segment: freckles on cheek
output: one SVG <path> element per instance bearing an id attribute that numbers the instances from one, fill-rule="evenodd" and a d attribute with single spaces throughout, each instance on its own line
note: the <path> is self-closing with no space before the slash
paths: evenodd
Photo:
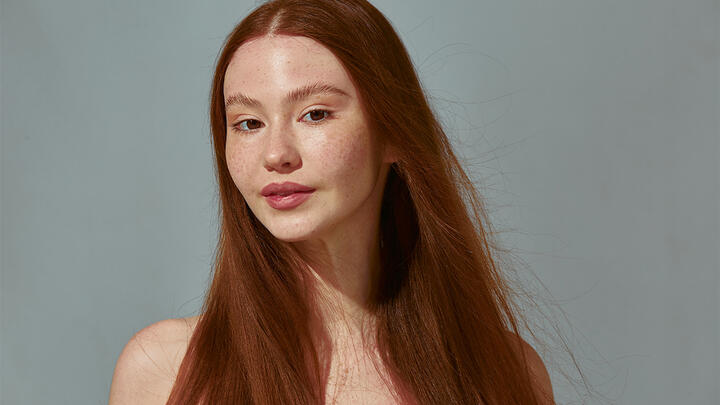
<path id="1" fill-rule="evenodd" d="M 249 169 L 246 161 L 242 157 L 235 153 L 229 152 L 226 156 L 226 160 L 227 164 L 231 177 L 236 185 L 240 191 L 244 193 L 246 191 L 249 175 Z"/>
<path id="2" fill-rule="evenodd" d="M 336 170 L 340 170 L 341 172 L 362 170 L 367 163 L 370 147 L 367 142 L 363 133 L 363 128 L 351 127 L 339 134 L 333 135 L 334 142 L 328 145 L 326 149 L 328 156 Z"/>
<path id="3" fill-rule="evenodd" d="M 366 161 L 367 157 L 366 151 L 364 147 L 360 145 L 356 145 L 357 147 L 350 148 L 345 151 L 343 158 L 347 165 L 348 169 L 359 174 L 358 171 L 363 169 L 365 165 L 370 163 Z"/>
<path id="4" fill-rule="evenodd" d="M 236 156 L 232 152 L 228 151 L 226 153 L 226 162 L 230 173 L 234 175 L 238 171 L 239 161 Z"/>
<path id="5" fill-rule="evenodd" d="M 240 171 L 245 171 L 248 165 L 248 158 L 250 151 L 247 147 L 241 144 L 237 143 L 235 144 L 228 144 L 226 147 L 226 159 L 228 167 L 231 171 L 239 172 Z"/>
<path id="6" fill-rule="evenodd" d="M 318 154 L 317 158 L 321 163 L 323 173 L 329 177 L 344 178 L 350 176 L 358 176 L 363 167 L 363 162 L 366 158 L 364 149 L 362 145 L 338 142 L 326 146 L 322 153 Z"/>

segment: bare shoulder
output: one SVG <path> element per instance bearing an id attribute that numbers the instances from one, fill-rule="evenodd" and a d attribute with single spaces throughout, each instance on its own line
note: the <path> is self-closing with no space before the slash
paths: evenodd
<path id="1" fill-rule="evenodd" d="M 168 398 L 178 370 L 186 351 L 188 343 L 197 322 L 198 317 L 167 319 L 148 325 L 133 335 L 123 349 L 117 360 L 110 389 L 109 405 L 141 404 L 165 404 Z"/>
<path id="2" fill-rule="evenodd" d="M 555 405 L 551 380 L 546 367 L 544 364 L 542 359 L 532 346 L 520 337 L 522 348 L 526 358 L 531 375 L 534 381 L 534 387 L 540 396 L 542 405 Z M 508 331 L 512 338 L 519 338 L 516 334 Z"/>

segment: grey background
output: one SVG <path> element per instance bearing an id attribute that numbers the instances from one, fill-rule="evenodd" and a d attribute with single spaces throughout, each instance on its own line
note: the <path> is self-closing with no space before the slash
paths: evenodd
<path id="1" fill-rule="evenodd" d="M 560 301 L 575 332 L 588 340 L 574 347 L 593 384 L 619 404 L 718 404 L 720 314 L 718 265 L 720 214 L 718 153 L 718 2 L 706 0 L 570 0 L 412 1 L 374 1 L 392 21 L 409 49 L 436 108 L 474 177 L 482 183 L 496 222 L 507 243 Z M 2 404 L 106 404 L 115 360 L 135 331 L 161 319 L 195 315 L 208 280 L 216 233 L 215 194 L 206 110 L 212 63 L 224 37 L 255 3 L 247 1 L 100 1 L 2 0 L 0 7 L 1 162 L 0 397 Z M 574 398 L 553 368 L 551 372 L 558 400 Z"/>

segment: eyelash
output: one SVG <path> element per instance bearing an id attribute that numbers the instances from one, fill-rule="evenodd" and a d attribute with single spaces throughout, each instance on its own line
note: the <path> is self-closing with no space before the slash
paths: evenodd
<path id="1" fill-rule="evenodd" d="M 315 109 L 308 112 L 302 116 L 304 117 L 314 112 L 323 112 L 326 114 L 322 120 L 314 121 L 305 121 L 311 125 L 318 125 L 332 117 L 333 113 L 330 111 L 322 109 Z M 259 128 L 250 129 L 246 130 L 236 128 L 244 122 L 253 121 L 261 122 L 259 120 L 251 119 L 245 119 L 233 124 L 232 129 L 233 132 L 242 133 L 248 133 L 253 132 L 259 129 Z"/>

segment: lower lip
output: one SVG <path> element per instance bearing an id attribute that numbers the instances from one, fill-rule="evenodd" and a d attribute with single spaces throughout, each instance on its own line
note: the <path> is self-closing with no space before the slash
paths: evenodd
<path id="1" fill-rule="evenodd" d="M 310 197 L 314 190 L 309 192 L 298 192 L 290 194 L 286 196 L 276 195 L 265 196 L 267 203 L 273 208 L 280 210 L 286 210 L 294 208 L 298 206 L 304 202 Z"/>

